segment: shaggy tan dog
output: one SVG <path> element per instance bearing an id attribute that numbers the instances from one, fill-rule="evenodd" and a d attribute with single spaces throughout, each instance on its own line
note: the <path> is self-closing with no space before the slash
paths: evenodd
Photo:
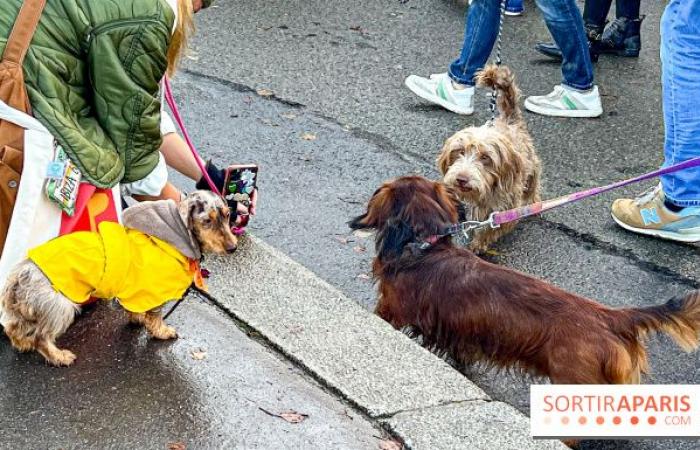
<path id="1" fill-rule="evenodd" d="M 496 88 L 498 92 L 497 106 L 500 114 L 492 124 L 468 127 L 456 133 L 446 141 L 437 159 L 437 164 L 446 184 L 452 188 L 467 208 L 467 220 L 485 221 L 492 212 L 505 210 L 526 205 L 540 200 L 541 163 L 536 153 L 518 104 L 520 93 L 514 81 L 514 76 L 507 67 L 490 65 L 477 75 L 477 84 L 483 87 Z M 495 229 L 482 229 L 476 233 L 469 247 L 476 252 L 484 252 L 494 242 L 515 227 L 516 223 L 510 223 Z"/>

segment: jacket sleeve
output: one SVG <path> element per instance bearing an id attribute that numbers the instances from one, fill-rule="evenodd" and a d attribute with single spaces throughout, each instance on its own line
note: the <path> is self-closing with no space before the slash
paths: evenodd
<path id="1" fill-rule="evenodd" d="M 96 29 L 89 35 L 88 54 L 88 63 L 95 113 L 98 121 L 113 143 L 125 167 L 122 182 L 132 182 L 146 177 L 159 163 L 158 151 L 161 144 L 161 108 L 159 94 L 159 83 L 167 68 L 167 49 L 171 35 L 163 22 L 145 19 L 140 21 L 126 21 L 122 24 Z"/>

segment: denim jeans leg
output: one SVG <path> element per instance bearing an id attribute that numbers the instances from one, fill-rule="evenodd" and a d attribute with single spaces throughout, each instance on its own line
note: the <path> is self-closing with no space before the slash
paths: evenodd
<path id="1" fill-rule="evenodd" d="M 451 78 L 460 84 L 474 85 L 474 76 L 476 72 L 484 67 L 489 57 L 497 38 L 500 14 L 500 2 L 495 0 L 474 0 L 467 12 L 464 41 L 460 56 L 450 65 L 448 73 Z"/>
<path id="2" fill-rule="evenodd" d="M 641 0 L 616 0 L 616 17 L 619 18 L 623 17 L 630 19 L 638 19 L 640 12 L 640 6 Z"/>
<path id="3" fill-rule="evenodd" d="M 563 59 L 562 66 L 563 84 L 578 90 L 589 90 L 593 85 L 593 71 L 588 43 L 581 14 L 574 0 L 535 0 L 542 13 L 547 26 L 556 43 L 562 51 Z"/>
<path id="4" fill-rule="evenodd" d="M 700 157 L 700 111 L 697 107 L 697 100 L 700 96 L 700 2 L 681 0 L 671 0 L 667 6 L 662 18 L 661 29 L 661 49 L 662 71 L 663 104 L 665 127 L 664 166 L 672 165 L 696 157 Z M 661 177 L 664 193 L 671 202 L 679 206 L 700 206 L 700 169 L 690 169 Z"/>
<path id="5" fill-rule="evenodd" d="M 585 24 L 598 27 L 604 26 L 608 14 L 613 0 L 586 0 L 584 4 L 583 19 Z M 617 3 L 624 2 L 629 0 L 617 0 Z"/>

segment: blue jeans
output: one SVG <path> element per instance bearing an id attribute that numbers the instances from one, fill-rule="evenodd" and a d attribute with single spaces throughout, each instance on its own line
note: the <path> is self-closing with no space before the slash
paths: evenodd
<path id="1" fill-rule="evenodd" d="M 564 84 L 577 90 L 587 90 L 593 86 L 593 73 L 588 44 L 581 15 L 574 0 L 535 0 L 543 14 L 545 22 L 556 43 L 563 51 L 562 71 Z M 500 13 L 500 0 L 474 0 L 468 10 L 463 47 L 459 58 L 451 64 L 448 72 L 451 78 L 460 84 L 474 85 L 474 74 L 484 67 L 488 60 L 497 38 Z"/>
<path id="2" fill-rule="evenodd" d="M 697 102 L 700 97 L 700 0 L 671 0 L 667 6 L 663 15 L 661 25 L 661 47 L 663 102 L 665 129 L 665 167 L 700 155 L 700 109 Z M 691 169 L 664 176 L 661 180 L 666 198 L 671 202 L 679 206 L 700 206 L 700 169 Z"/>

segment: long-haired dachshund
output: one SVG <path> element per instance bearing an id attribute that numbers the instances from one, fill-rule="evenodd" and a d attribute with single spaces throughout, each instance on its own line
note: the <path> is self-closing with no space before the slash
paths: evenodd
<path id="1" fill-rule="evenodd" d="M 178 205 L 171 201 L 143 202 L 124 211 L 124 225 L 102 222 L 96 232 L 79 232 L 59 237 L 31 250 L 27 259 L 19 263 L 10 274 L 0 295 L 0 321 L 13 346 L 20 351 L 38 351 L 51 365 L 62 366 L 71 365 L 77 357 L 70 350 L 58 348 L 55 342 L 71 325 L 82 304 L 91 298 L 116 299 L 127 312 L 132 323 L 143 325 L 151 336 L 158 339 L 172 339 L 177 337 L 176 331 L 164 322 L 159 309 L 167 302 L 181 298 L 190 286 L 197 283 L 201 276 L 198 263 L 203 253 L 231 253 L 237 248 L 237 241 L 229 226 L 229 208 L 219 196 L 207 191 L 195 191 Z"/>
<path id="2" fill-rule="evenodd" d="M 644 337 L 651 332 L 665 332 L 687 352 L 697 347 L 700 324 L 700 290 L 674 298 L 662 305 L 640 308 L 612 309 L 592 300 L 578 296 L 522 273 L 486 262 L 465 249 L 454 245 L 445 230 L 458 220 L 457 201 L 445 185 L 416 176 L 408 176 L 385 184 L 377 190 L 369 202 L 367 212 L 350 222 L 352 229 L 376 229 L 376 257 L 373 263 L 373 273 L 378 285 L 379 296 L 376 313 L 399 330 L 407 327 L 420 336 L 427 347 L 440 350 L 465 363 L 484 362 L 503 368 L 515 368 L 537 376 L 548 376 L 553 383 L 568 384 L 638 383 L 648 368 Z"/>

